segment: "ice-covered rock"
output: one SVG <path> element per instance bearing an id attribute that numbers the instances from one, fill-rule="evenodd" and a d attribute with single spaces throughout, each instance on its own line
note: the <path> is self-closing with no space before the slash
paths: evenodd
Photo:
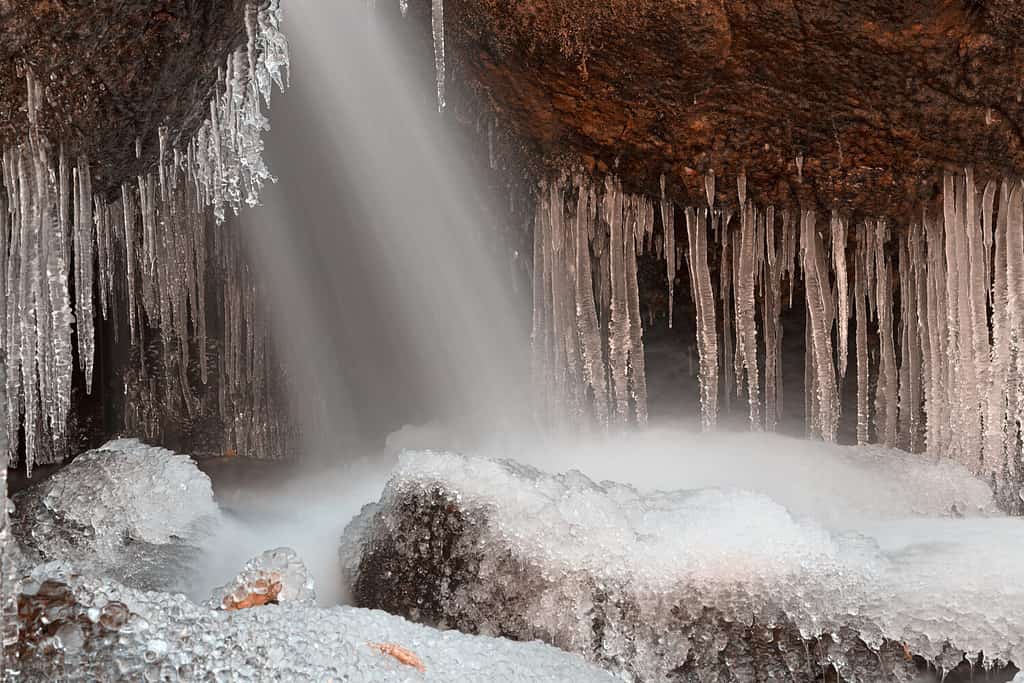
<path id="1" fill-rule="evenodd" d="M 353 682 L 441 681 L 480 682 L 509 681 L 562 683 L 612 681 L 612 677 L 582 659 L 538 642 L 524 643 L 431 629 L 382 612 L 344 607 L 323 609 L 292 603 L 238 611 L 213 610 L 195 605 L 182 595 L 139 591 L 105 579 L 99 580 L 76 575 L 67 565 L 53 564 L 37 567 L 21 589 L 22 634 L 17 646 L 22 680 L 102 681 L 185 680 L 264 681 L 314 681 L 343 680 Z"/>
<path id="2" fill-rule="evenodd" d="M 45 560 L 67 560 L 98 575 L 108 575 L 124 583 L 144 588 L 164 587 L 179 572 L 189 543 L 199 531 L 203 522 L 218 513 L 210 480 L 189 457 L 131 439 L 113 440 L 97 449 L 82 454 L 52 476 L 14 496 L 15 513 L 12 519 L 12 532 L 25 549 Z"/>
<path id="3" fill-rule="evenodd" d="M 717 489 L 642 494 L 630 487 L 608 482 L 597 484 L 576 471 L 552 476 L 521 464 L 426 451 L 405 453 L 377 508 L 368 506 L 347 531 L 341 552 L 354 602 L 441 627 L 528 640 L 537 638 L 582 655 L 626 677 L 642 680 L 755 680 L 770 673 L 788 680 L 816 680 L 830 666 L 846 681 L 913 680 L 926 661 L 951 670 L 980 653 L 1008 679 L 1015 670 L 1002 663 L 1024 660 L 1024 587 L 1014 577 L 1024 576 L 1024 523 L 1006 517 L 878 519 L 872 532 L 832 531 L 808 518 L 798 518 L 766 495 L 739 490 Z"/>
<path id="4" fill-rule="evenodd" d="M 229 583 L 214 590 L 207 604 L 210 608 L 232 610 L 270 604 L 292 603 L 311 606 L 316 604 L 314 582 L 305 565 L 293 549 L 283 547 L 267 551 L 247 562 L 237 577 Z"/>

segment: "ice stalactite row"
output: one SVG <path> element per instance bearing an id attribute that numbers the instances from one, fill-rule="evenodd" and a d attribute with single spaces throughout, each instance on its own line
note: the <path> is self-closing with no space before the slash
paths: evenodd
<path id="1" fill-rule="evenodd" d="M 849 438 L 951 457 L 993 481 L 1005 496 L 1019 495 L 1002 485 L 1014 481 L 1021 466 L 1024 405 L 1024 184 L 1016 180 L 977 185 L 972 172 L 945 175 L 941 201 L 924 207 L 919 221 L 903 227 L 882 218 L 853 218 L 836 210 L 826 217 L 809 207 L 794 211 L 760 207 L 750 198 L 744 173 L 738 176 L 735 193 L 718 191 L 713 173 L 705 178 L 705 196 L 684 210 L 686 240 L 677 240 L 675 207 L 668 197 L 672 180 L 664 179 L 659 202 L 623 192 L 618 181 L 608 177 L 600 188 L 581 176 L 543 184 L 535 228 L 534 353 L 538 384 L 544 388 L 549 416 L 593 414 L 601 422 L 645 421 L 646 406 L 637 258 L 665 263 L 655 271 L 666 280 L 669 306 L 679 300 L 674 271 L 685 261 L 696 324 L 702 426 L 714 429 L 721 409 L 730 412 L 732 391 L 741 396 L 751 429 L 776 430 L 783 415 L 783 334 L 805 334 L 804 419 L 808 435 L 830 441 Z M 783 310 L 797 306 L 805 311 L 803 330 L 783 330 Z M 845 382 L 857 392 L 849 423 L 842 420 Z M 793 302 L 802 290 L 804 302 Z"/>
<path id="2" fill-rule="evenodd" d="M 190 386 L 207 383 L 207 214 L 222 222 L 228 208 L 237 213 L 242 205 L 256 206 L 263 183 L 272 179 L 262 160 L 262 134 L 269 126 L 262 107 L 269 104 L 273 83 L 283 89 L 288 81 L 288 47 L 280 28 L 281 11 L 277 0 L 260 9 L 254 2 L 246 8 L 247 43 L 228 58 L 217 93 L 210 102 L 210 115 L 191 139 L 174 144 L 165 129 L 158 131 L 159 153 L 154 170 L 123 184 L 114 197 L 93 192 L 89 159 L 72 159 L 38 132 L 43 90 L 31 72 L 27 74 L 29 133 L 20 145 L 3 150 L 0 201 L 0 277 L 4 291 L 0 311 L 0 344 L 6 397 L 3 426 L 12 458 L 17 452 L 20 430 L 24 430 L 25 466 L 63 460 L 75 359 L 84 377 L 85 391 L 91 393 L 95 371 L 96 319 L 101 315 L 117 334 L 118 320 L 126 322 L 132 348 L 141 350 L 126 375 L 126 428 L 153 437 L 165 415 L 177 407 L 190 419 L 204 412 Z M 262 379 L 262 346 L 254 338 L 266 334 L 253 322 L 255 294 L 249 277 L 226 272 L 226 285 L 241 277 L 231 312 L 244 321 L 249 339 L 237 339 L 224 330 L 225 354 L 242 347 L 246 362 L 232 361 L 221 381 L 233 386 Z M 222 402 L 218 415 L 226 422 L 236 420 L 239 412 L 231 401 Z M 139 394 L 154 393 L 159 385 L 161 396 L 149 406 L 131 399 Z M 263 454 L 264 448 L 246 449 L 247 454 Z"/>
<path id="3" fill-rule="evenodd" d="M 41 84 L 29 73 L 27 77 L 29 132 L 23 145 L 4 150 L 2 162 L 3 191 L 0 195 L 0 277 L 5 285 L 0 310 L 3 321 L 0 344 L 5 374 L 4 429 L 6 441 L 12 454 L 19 441 L 19 430 L 23 427 L 28 471 L 35 460 L 48 463 L 60 458 L 70 406 L 73 359 L 72 326 L 74 321 L 69 294 L 70 239 L 77 242 L 83 221 L 77 219 L 69 226 L 70 181 L 67 160 L 40 133 L 38 121 L 43 98 Z M 74 277 L 84 280 L 86 268 L 78 267 Z M 82 344 L 80 350 L 91 355 L 91 344 Z M 82 364 L 93 362 L 82 354 L 79 358 Z"/>
<path id="4" fill-rule="evenodd" d="M 543 401 L 543 419 L 581 424 L 589 420 L 601 425 L 647 422 L 647 391 L 636 255 L 650 242 L 654 224 L 654 203 L 645 197 L 625 193 L 616 179 L 608 178 L 601 189 L 582 175 L 540 184 L 534 229 L 534 274 L 533 361 L 534 383 Z"/>
<path id="5" fill-rule="evenodd" d="M 971 172 L 961 176 L 949 174 L 944 178 L 942 211 L 923 216 L 924 238 L 927 245 L 927 273 L 915 273 L 918 316 L 921 333 L 913 356 L 922 358 L 925 408 L 925 441 L 929 450 L 945 450 L 969 467 L 1000 481 L 1011 481 L 1017 476 L 1021 457 L 1021 429 L 1024 424 L 1024 321 L 1020 308 L 1024 285 L 1024 195 L 1019 181 L 1004 181 L 998 189 L 998 209 L 996 183 L 990 181 L 983 190 L 977 187 Z M 908 251 L 922 253 L 920 229 L 911 231 Z M 923 291 L 927 306 L 920 304 Z"/>

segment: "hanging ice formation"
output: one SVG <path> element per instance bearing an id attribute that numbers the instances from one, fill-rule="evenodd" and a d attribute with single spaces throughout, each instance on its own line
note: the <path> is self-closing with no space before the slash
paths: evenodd
<path id="1" fill-rule="evenodd" d="M 172 141 L 164 128 L 157 132 L 158 153 L 154 170 L 122 185 L 116 198 L 93 193 L 89 158 L 72 159 L 38 132 L 43 90 L 31 72 L 27 73 L 28 133 L 21 145 L 2 150 L 0 208 L 0 347 L 5 413 L 0 421 L 12 459 L 16 456 L 20 429 L 24 430 L 25 467 L 62 460 L 75 360 L 84 377 L 85 390 L 91 392 L 95 365 L 95 315 L 126 320 L 132 341 L 141 351 L 125 381 L 129 407 L 125 428 L 153 437 L 170 405 L 191 418 L 204 410 L 190 388 L 195 365 L 200 383 L 207 383 L 207 209 L 222 223 L 228 210 L 257 205 L 262 185 L 272 179 L 262 160 L 262 132 L 269 127 L 262 108 L 269 104 L 273 83 L 283 90 L 288 80 L 288 45 L 280 29 L 280 0 L 273 0 L 261 9 L 253 2 L 246 7 L 247 42 L 227 59 L 218 93 L 210 102 L 209 116 L 190 141 Z M 252 281 L 237 264 L 224 262 L 224 280 L 220 285 L 225 323 L 222 336 L 219 414 L 228 427 L 227 446 L 255 455 L 268 453 L 265 401 L 255 395 L 265 391 L 265 333 L 257 321 Z M 215 251 L 222 261 L 236 258 L 238 247 L 214 230 Z M 146 334 L 158 331 L 158 347 L 150 350 Z"/>
<path id="2" fill-rule="evenodd" d="M 443 110 L 446 105 L 445 93 L 446 87 L 445 42 L 443 0 L 431 0 L 431 18 L 436 78 L 438 104 L 439 110 Z"/>
<path id="3" fill-rule="evenodd" d="M 850 438 L 952 457 L 1001 486 L 1014 480 L 1021 465 L 1024 411 L 1024 184 L 1016 180 L 978 186 L 970 171 L 945 175 L 940 205 L 924 207 L 920 220 L 900 227 L 883 218 L 853 219 L 836 211 L 825 221 L 810 209 L 794 212 L 759 207 L 749 196 L 744 173 L 737 180 L 738 221 L 727 204 L 716 208 L 714 174 L 705 176 L 705 196 L 683 211 L 686 227 L 685 253 L 675 238 L 675 208 L 667 196 L 672 179 L 664 178 L 658 203 L 661 235 L 654 240 L 653 201 L 623 192 L 618 180 L 606 178 L 601 188 L 583 177 L 544 184 L 537 210 L 534 333 L 535 369 L 553 415 L 594 416 L 601 422 L 644 421 L 646 402 L 636 260 L 647 242 L 656 246 L 646 259 L 664 259 L 669 301 L 675 299 L 675 265 L 685 258 L 695 310 L 702 426 L 713 429 L 719 413 L 718 388 L 725 387 L 725 411 L 733 388 L 745 388 L 751 428 L 775 429 L 782 415 L 782 310 L 802 288 L 806 313 L 805 419 L 809 435 L 827 440 L 839 439 L 842 387 L 849 366 L 855 363 L 856 419 Z M 709 232 L 718 240 L 717 270 L 722 317 L 719 327 L 710 263 Z M 798 264 L 803 286 L 794 290 Z"/>
<path id="4" fill-rule="evenodd" d="M 718 348 L 714 294 L 712 289 L 707 254 L 707 221 L 711 213 L 710 209 L 688 207 L 686 211 L 687 230 L 690 270 L 690 280 L 696 307 L 699 362 L 699 378 L 702 428 L 711 431 L 716 426 L 718 409 Z M 665 230 L 671 229 L 670 224 L 665 224 Z"/>
<path id="5" fill-rule="evenodd" d="M 637 272 L 637 254 L 654 231 L 654 203 L 645 197 L 624 193 L 617 179 L 607 178 L 602 192 L 590 181 L 577 173 L 570 184 L 567 178 L 541 183 L 534 229 L 534 292 L 533 351 L 534 383 L 543 398 L 547 417 L 579 423 L 591 419 L 602 425 L 632 421 L 642 424 L 647 422 L 646 374 Z"/>

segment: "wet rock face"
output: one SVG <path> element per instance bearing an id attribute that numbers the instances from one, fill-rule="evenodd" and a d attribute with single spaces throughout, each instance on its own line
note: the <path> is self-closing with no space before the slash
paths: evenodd
<path id="1" fill-rule="evenodd" d="M 535 144 L 540 155 L 549 161 L 578 154 L 600 171 L 616 170 L 630 189 L 656 194 L 658 178 L 664 173 L 690 197 L 701 197 L 703 172 L 712 169 L 731 178 L 746 168 L 754 198 L 765 203 L 819 202 L 902 219 L 919 212 L 919 200 L 935 196 L 942 167 L 973 165 L 982 176 L 1024 172 L 1022 81 L 1024 55 L 1016 36 L 1024 23 L 1024 11 L 1013 0 L 926 2 L 922 0 L 760 0 L 447 0 L 444 13 L 450 25 L 447 41 L 458 79 L 470 82 L 492 101 L 501 122 Z M 719 193 L 735 194 L 735 184 L 719 183 Z"/>
<path id="2" fill-rule="evenodd" d="M 0 2 L 0 147 L 19 143 L 27 128 L 25 70 L 30 67 L 45 88 L 41 123 L 44 134 L 53 141 L 63 143 L 70 157 L 87 154 L 93 165 L 93 188 L 107 191 L 123 179 L 147 170 L 158 153 L 157 127 L 169 126 L 171 142 L 187 139 L 209 113 L 208 104 L 219 68 L 223 68 L 229 52 L 245 40 L 244 0 L 197 2 L 190 0 L 101 0 L 95 1 L 19 0 Z M 142 162 L 136 160 L 135 138 L 142 140 Z"/>

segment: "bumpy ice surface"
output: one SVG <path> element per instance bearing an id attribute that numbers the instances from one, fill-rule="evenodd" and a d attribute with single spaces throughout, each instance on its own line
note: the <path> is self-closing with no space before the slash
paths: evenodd
<path id="1" fill-rule="evenodd" d="M 181 567 L 167 567 L 181 561 L 185 544 L 195 540 L 203 523 L 218 513 L 209 478 L 197 468 L 191 458 L 161 448 L 148 446 L 134 439 L 109 441 L 98 449 L 84 453 L 48 479 L 15 496 L 14 531 L 20 542 L 46 560 L 67 560 L 96 574 L 107 574 L 134 585 L 157 588 L 170 578 L 167 574 L 182 571 Z"/>
<path id="2" fill-rule="evenodd" d="M 301 558 L 292 549 L 283 547 L 267 551 L 247 562 L 240 573 L 231 582 L 214 590 L 206 606 L 216 609 L 228 604 L 237 604 L 258 590 L 263 590 L 269 579 L 281 586 L 274 600 L 279 603 L 292 603 L 312 606 L 316 604 L 316 596 L 314 582 Z"/>
<path id="3" fill-rule="evenodd" d="M 799 516 L 765 494 L 726 488 L 641 493 L 632 487 L 609 482 L 598 484 L 577 471 L 551 476 L 519 463 L 471 458 L 444 452 L 406 452 L 380 504 L 385 516 L 404 514 L 397 505 L 409 491 L 442 488 L 465 510 L 484 510 L 480 543 L 489 556 L 480 563 L 479 585 L 486 586 L 510 580 L 498 556 L 507 548 L 516 559 L 556 585 L 551 595 L 537 597 L 527 619 L 552 633 L 579 630 L 567 640 L 589 644 L 591 624 L 583 618 L 576 627 L 566 621 L 567 605 L 586 606 L 591 584 L 625 587 L 639 601 L 640 621 L 665 619 L 665 602 L 709 605 L 731 619 L 772 623 L 781 611 L 809 636 L 852 628 L 869 646 L 878 647 L 884 638 L 905 643 L 910 651 L 952 667 L 960 660 L 947 646 L 970 653 L 983 652 L 989 660 L 1024 662 L 1024 536 L 1022 521 L 998 515 L 987 488 L 957 466 L 875 451 L 834 448 L 820 454 L 816 476 L 845 471 L 854 494 L 831 507 L 851 511 L 846 522 L 830 512 L 828 501 L 796 494 L 804 503 Z M 350 569 L 358 563 L 361 542 L 373 508 L 352 525 L 342 548 L 342 561 Z M 876 510 L 870 514 L 869 490 L 872 480 L 891 483 L 875 491 Z M 582 574 L 593 579 L 587 586 L 572 578 Z"/>
<path id="4" fill-rule="evenodd" d="M 212 610 L 197 606 L 181 595 L 138 591 L 110 581 L 79 577 L 66 565 L 54 563 L 36 568 L 22 590 L 25 594 L 53 592 L 44 582 L 52 579 L 70 587 L 73 606 L 60 609 L 57 633 L 38 645 L 34 656 L 22 658 L 23 673 L 30 678 L 82 681 L 109 680 L 168 680 L 311 681 L 338 680 L 384 683 L 391 681 L 521 681 L 525 682 L 612 681 L 610 675 L 574 656 L 537 642 L 522 643 L 426 628 L 382 612 L 341 607 L 322 610 L 292 603 L 234 611 Z M 396 645 L 415 656 L 424 671 L 381 651 L 378 646 Z"/>

